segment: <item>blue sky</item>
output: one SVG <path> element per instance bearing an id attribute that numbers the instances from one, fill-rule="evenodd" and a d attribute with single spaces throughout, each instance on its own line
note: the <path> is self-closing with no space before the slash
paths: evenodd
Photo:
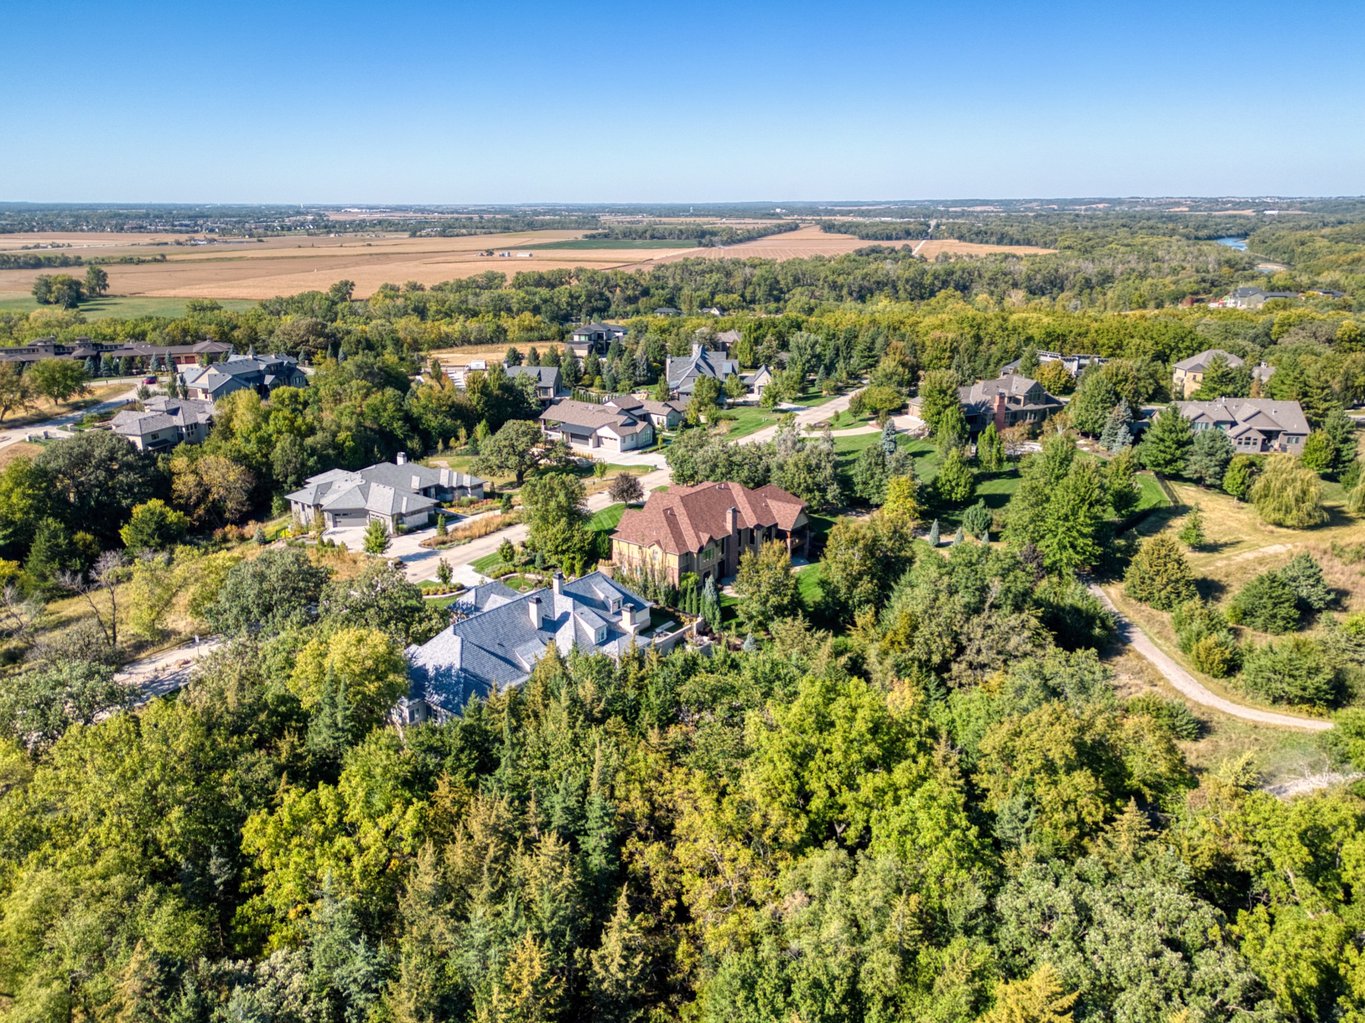
<path id="1" fill-rule="evenodd" d="M 1002 3 L 994 2 L 616 4 L 415 2 L 7 0 L 0 9 L 0 137 L 12 152 L 0 162 L 0 199 L 37 201 L 590 202 L 1137 195 L 1361 194 L 1365 186 L 1365 3 Z"/>

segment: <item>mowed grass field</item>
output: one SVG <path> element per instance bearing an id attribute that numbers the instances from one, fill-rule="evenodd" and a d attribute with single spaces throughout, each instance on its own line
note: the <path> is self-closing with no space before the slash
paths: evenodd
<path id="1" fill-rule="evenodd" d="M 105 265 L 113 303 L 131 298 L 255 300 L 326 289 L 339 280 L 352 280 L 356 297 L 369 297 L 381 284 L 414 281 L 428 286 L 492 271 L 511 277 L 522 271 L 565 268 L 640 269 L 683 258 L 757 258 L 777 260 L 846 254 L 874 243 L 848 235 L 827 233 L 812 225 L 732 246 L 699 248 L 691 241 L 583 239 L 583 231 L 545 230 L 446 238 L 422 237 L 383 231 L 326 236 L 255 239 L 101 233 L 0 234 L 0 253 L 51 245 L 51 252 L 93 258 L 165 256 L 165 262 Z M 84 273 L 81 267 L 0 271 L 0 303 L 21 303 L 11 308 L 27 309 L 34 279 L 42 273 Z M 925 242 L 922 254 L 933 259 L 937 254 L 978 255 L 988 251 L 1043 252 L 1034 248 L 969 245 L 948 240 Z M 104 315 L 122 315 L 112 303 Z"/>
<path id="2" fill-rule="evenodd" d="M 107 318 L 168 317 L 174 318 L 184 316 L 189 298 L 166 298 L 146 296 L 106 297 L 81 303 L 78 310 L 86 319 L 94 320 Z M 39 306 L 31 295 L 0 296 L 0 313 L 7 312 L 29 313 L 41 309 L 51 309 L 52 306 Z M 256 305 L 256 300 L 232 299 L 217 299 L 226 310 L 243 311 Z"/>

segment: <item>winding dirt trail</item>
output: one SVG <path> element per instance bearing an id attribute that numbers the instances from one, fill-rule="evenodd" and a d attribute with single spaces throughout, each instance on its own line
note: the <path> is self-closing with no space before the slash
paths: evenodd
<path id="1" fill-rule="evenodd" d="M 1162 650 L 1146 633 L 1120 613 L 1108 596 L 1097 584 L 1091 583 L 1087 588 L 1115 615 L 1117 631 L 1121 639 L 1152 664 L 1171 685 L 1191 701 L 1241 719 L 1267 725 L 1304 731 L 1320 732 L 1331 730 L 1333 722 L 1270 711 L 1237 703 L 1212 692 Z"/>

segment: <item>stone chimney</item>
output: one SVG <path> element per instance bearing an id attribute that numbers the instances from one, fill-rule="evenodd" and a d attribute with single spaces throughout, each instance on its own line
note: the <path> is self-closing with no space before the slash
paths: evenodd
<path id="1" fill-rule="evenodd" d="M 726 516 L 727 530 L 730 536 L 735 536 L 738 529 L 737 521 L 738 521 L 737 511 L 736 506 L 732 505 L 726 509 Z"/>
<path id="2" fill-rule="evenodd" d="M 561 595 L 564 578 L 562 572 L 557 571 L 553 574 L 552 581 L 552 591 L 557 596 Z"/>
<path id="3" fill-rule="evenodd" d="M 1006 407 L 1007 401 L 1004 390 L 996 391 L 993 407 L 993 420 L 996 427 L 997 431 L 1003 431 L 1007 427 L 1006 418 Z"/>
<path id="4" fill-rule="evenodd" d="M 531 596 L 527 602 L 530 621 L 533 627 L 537 629 L 541 628 L 543 623 L 542 610 L 542 602 L 540 596 Z"/>
<path id="5" fill-rule="evenodd" d="M 407 464 L 407 456 L 405 451 L 399 451 L 395 457 L 395 463 L 398 465 L 403 465 Z"/>

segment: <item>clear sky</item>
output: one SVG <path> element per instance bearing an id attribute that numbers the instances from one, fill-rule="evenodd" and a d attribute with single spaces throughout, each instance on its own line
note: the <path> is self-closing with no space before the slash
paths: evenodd
<path id="1" fill-rule="evenodd" d="M 982 2 L 978 0 L 871 2 L 516 3 L 204 0 L 3 0 L 0 14 L 0 200 L 407 203 L 673 201 L 1153 195 L 1365 194 L 1365 2 Z"/>

